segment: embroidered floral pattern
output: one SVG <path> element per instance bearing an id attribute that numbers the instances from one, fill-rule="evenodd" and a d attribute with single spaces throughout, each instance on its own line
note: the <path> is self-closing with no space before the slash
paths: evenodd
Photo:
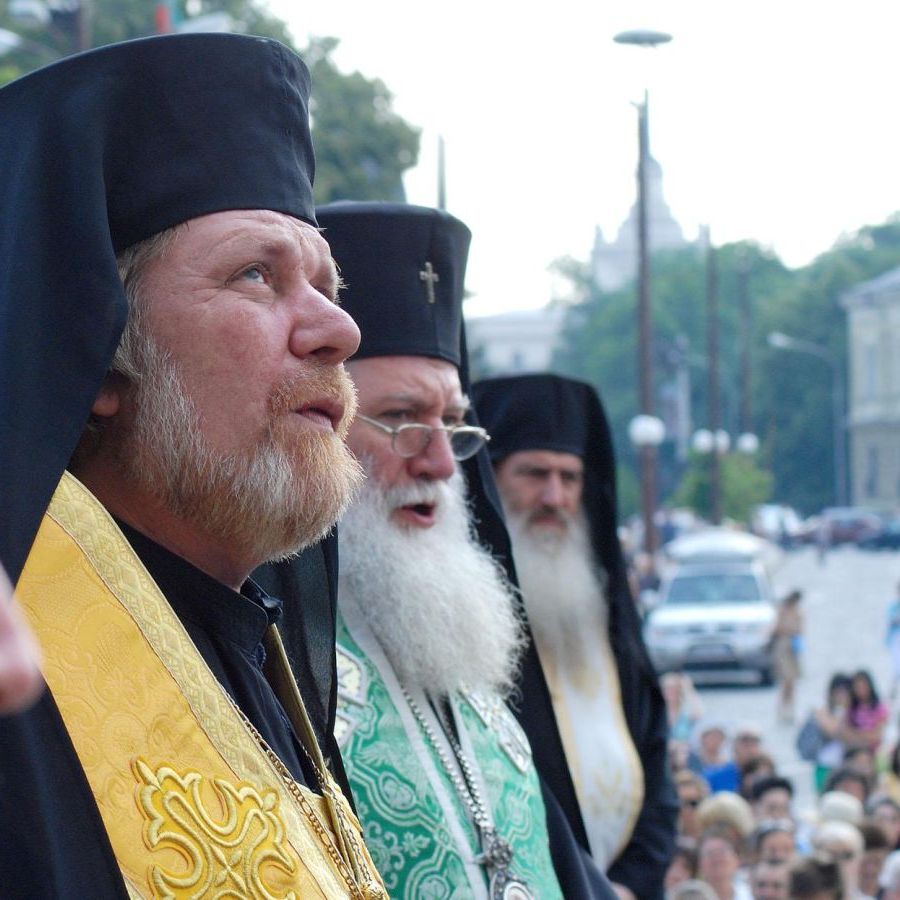
<path id="1" fill-rule="evenodd" d="M 220 816 L 210 811 L 203 795 L 203 776 L 194 770 L 182 775 L 165 765 L 155 770 L 139 756 L 134 763 L 134 773 L 139 783 L 138 803 L 146 819 L 145 839 L 151 850 L 167 846 L 176 850 L 187 860 L 187 872 L 177 873 L 154 864 L 149 876 L 156 897 L 177 900 L 192 898 L 233 898 L 238 896 L 250 900 L 296 900 L 295 892 L 275 893 L 266 885 L 262 870 L 265 864 L 276 865 L 290 875 L 295 867 L 284 845 L 284 826 L 278 811 L 278 794 L 273 790 L 259 791 L 247 784 L 234 785 L 218 777 L 213 781 L 214 793 L 222 812 Z"/>

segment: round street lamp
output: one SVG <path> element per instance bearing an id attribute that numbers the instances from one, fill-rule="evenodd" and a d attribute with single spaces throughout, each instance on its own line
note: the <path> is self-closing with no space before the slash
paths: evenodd
<path id="1" fill-rule="evenodd" d="M 640 414 L 631 420 L 628 427 L 629 440 L 637 447 L 658 447 L 665 438 L 665 426 L 661 419 L 653 415 Z"/>
<path id="2" fill-rule="evenodd" d="M 665 438 L 665 425 L 658 417 L 642 412 L 631 420 L 628 427 L 629 438 L 638 451 L 641 465 L 641 513 L 643 529 L 643 544 L 645 552 L 652 558 L 656 550 L 656 532 L 654 522 L 656 501 L 655 480 L 655 457 L 656 449 Z"/>
<path id="3" fill-rule="evenodd" d="M 757 453 L 759 449 L 760 445 L 759 439 L 756 434 L 749 432 L 745 432 L 738 437 L 736 444 L 736 448 L 739 452 L 749 456 Z"/>
<path id="4" fill-rule="evenodd" d="M 715 440 L 712 432 L 707 429 L 698 429 L 694 434 L 692 438 L 692 447 L 694 451 L 703 455 L 711 453 L 715 444 Z"/>

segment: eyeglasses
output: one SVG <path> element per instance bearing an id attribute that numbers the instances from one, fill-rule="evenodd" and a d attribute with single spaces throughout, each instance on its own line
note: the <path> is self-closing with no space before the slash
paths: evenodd
<path id="1" fill-rule="evenodd" d="M 466 425 L 434 426 L 418 423 L 406 423 L 395 427 L 389 426 L 373 418 L 357 413 L 357 418 L 376 428 L 391 435 L 391 446 L 393 451 L 402 458 L 412 458 L 423 452 L 429 445 L 435 431 L 442 431 L 447 435 L 453 457 L 458 461 L 463 461 L 475 455 L 490 439 L 490 435 L 481 427 Z"/>

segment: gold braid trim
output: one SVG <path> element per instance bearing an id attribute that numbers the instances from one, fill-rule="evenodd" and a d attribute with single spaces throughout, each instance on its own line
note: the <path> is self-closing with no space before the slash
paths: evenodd
<path id="1" fill-rule="evenodd" d="M 238 878 L 250 878 L 236 895 L 255 898 L 346 897 L 349 890 L 331 857 L 269 759 L 250 734 L 155 583 L 104 508 L 74 477 L 66 473 L 57 489 L 16 590 L 44 649 L 44 672 L 92 788 L 130 894 L 145 897 L 234 897 Z M 322 798 L 300 787 L 321 822 L 329 822 L 329 812 Z M 375 871 L 367 855 L 359 866 Z"/>

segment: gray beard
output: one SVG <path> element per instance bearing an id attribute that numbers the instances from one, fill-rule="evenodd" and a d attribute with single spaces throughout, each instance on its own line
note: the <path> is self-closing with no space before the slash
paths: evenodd
<path id="1" fill-rule="evenodd" d="M 202 419 L 185 389 L 175 363 L 148 337 L 143 337 L 141 346 L 142 368 L 133 399 L 138 412 L 132 427 L 116 448 L 121 466 L 137 484 L 161 499 L 170 511 L 230 545 L 238 546 L 259 562 L 289 557 L 327 535 L 347 505 L 363 476 L 358 463 L 336 434 L 312 432 L 281 439 L 276 428 L 241 455 L 221 453 L 210 446 L 204 435 Z M 337 378 L 310 371 L 308 381 L 332 386 Z"/>
<path id="2" fill-rule="evenodd" d="M 479 543 L 472 528 L 461 475 L 457 472 L 450 482 L 421 482 L 404 488 L 384 489 L 372 474 L 340 523 L 340 603 L 356 603 L 403 685 L 440 696 L 465 688 L 508 696 L 513 687 L 524 642 L 523 628 L 515 607 L 515 593 L 502 568 Z M 405 528 L 388 519 L 393 510 L 408 503 L 437 501 L 436 523 L 429 529 Z M 363 461 L 369 473 L 373 467 Z"/>
<path id="3" fill-rule="evenodd" d="M 558 663 L 565 660 L 571 668 L 582 664 L 590 648 L 589 637 L 594 634 L 605 634 L 608 626 L 607 574 L 595 560 L 585 517 L 582 513 L 567 520 L 566 532 L 552 532 L 529 525 L 528 514 L 508 512 L 507 523 L 512 543 L 517 574 L 530 625 L 542 652 L 552 652 Z"/>

